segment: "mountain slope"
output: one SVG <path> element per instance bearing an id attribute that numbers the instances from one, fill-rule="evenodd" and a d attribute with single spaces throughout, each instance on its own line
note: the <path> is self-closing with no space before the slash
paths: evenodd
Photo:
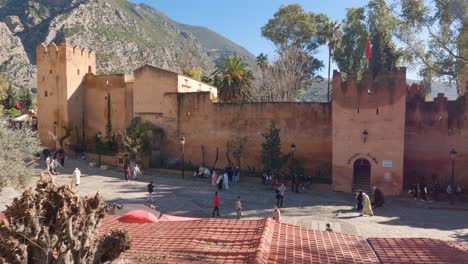
<path id="1" fill-rule="evenodd" d="M 0 33 L 5 31 L 5 25 L 9 32 L 5 33 L 9 39 L 15 39 L 16 43 L 15 47 L 16 51 L 12 51 L 4 47 L 0 47 L 0 72 L 18 85 L 35 86 L 35 46 L 40 43 L 59 42 L 66 38 L 73 44 L 92 50 L 96 52 L 99 73 L 128 72 L 142 65 L 147 63 L 170 70 L 180 72 L 183 67 L 192 66 L 199 66 L 207 73 L 211 73 L 220 59 L 227 55 L 235 54 L 245 58 L 250 62 L 254 62 L 254 56 L 246 50 L 216 33 L 205 28 L 181 24 L 172 20 L 157 10 L 147 5 L 141 4 L 137 5 L 124 0 L 0 0 Z M 10 64 L 19 65 L 20 70 L 5 66 L 5 60 Z M 20 62 L 16 59 L 18 52 L 23 54 Z"/>

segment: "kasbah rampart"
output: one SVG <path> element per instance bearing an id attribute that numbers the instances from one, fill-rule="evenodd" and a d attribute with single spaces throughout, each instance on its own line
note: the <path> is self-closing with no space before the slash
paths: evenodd
<path id="1" fill-rule="evenodd" d="M 260 158 L 262 135 L 273 120 L 281 131 L 282 152 L 288 154 L 291 142 L 298 146 L 294 157 L 302 163 L 306 175 L 331 178 L 333 191 L 349 192 L 361 184 L 381 186 L 390 195 L 402 195 L 403 189 L 414 183 L 423 175 L 429 182 L 435 174 L 442 185 L 450 183 L 452 166 L 449 150 L 456 148 L 458 153 L 455 163 L 455 182 L 468 186 L 468 155 L 464 149 L 468 146 L 467 96 L 461 96 L 455 101 L 448 101 L 444 94 L 440 94 L 432 101 L 425 102 L 420 86 L 406 84 L 406 69 L 402 67 L 373 79 L 367 74 L 359 81 L 350 75 L 345 82 L 336 70 L 333 74 L 333 98 L 331 103 L 253 103 L 233 104 L 212 102 L 217 95 L 216 88 L 179 74 L 148 65 L 142 66 L 129 75 L 122 74 L 96 75 L 96 54 L 64 42 L 60 45 L 37 45 L 38 129 L 43 146 L 56 147 L 56 140 L 65 134 L 63 127 L 73 128 L 71 135 L 64 144 L 70 149 L 84 141 L 87 146 L 93 146 L 96 133 L 105 131 L 108 117 L 108 102 L 110 106 L 112 130 L 116 132 L 124 130 L 135 116 L 151 122 L 164 130 L 164 139 L 154 146 L 149 163 L 153 166 L 157 166 L 163 155 L 172 160 L 181 160 L 181 150 L 180 137 L 186 137 L 185 159 L 199 165 L 202 161 L 202 144 L 204 149 L 204 159 L 210 164 L 214 162 L 217 147 L 219 151 L 218 167 L 226 164 L 225 148 L 227 140 L 237 137 L 247 137 L 246 155 L 242 158 L 242 165 L 262 169 Z"/>

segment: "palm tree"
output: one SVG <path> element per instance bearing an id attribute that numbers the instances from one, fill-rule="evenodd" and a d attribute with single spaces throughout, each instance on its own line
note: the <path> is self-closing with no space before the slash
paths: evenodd
<path id="1" fill-rule="evenodd" d="M 256 64 L 261 68 L 259 69 L 263 70 L 268 67 L 268 55 L 263 53 L 260 53 L 256 58 Z"/>
<path id="2" fill-rule="evenodd" d="M 252 79 L 252 75 L 249 69 L 248 70 L 249 65 L 245 62 L 238 56 L 229 56 L 225 58 L 221 68 L 217 70 L 212 74 L 214 75 L 213 82 L 219 89 L 218 95 L 220 100 L 226 102 L 243 102 L 247 94 L 247 89 L 250 85 Z"/>
<path id="3" fill-rule="evenodd" d="M 340 23 L 339 25 L 337 21 L 331 21 L 326 25 L 325 30 L 325 34 L 326 40 L 328 43 L 329 52 L 328 71 L 328 80 L 327 95 L 327 99 L 329 103 L 330 101 L 330 79 L 331 63 L 331 59 L 333 55 L 334 51 L 339 44 L 342 36 L 341 28 L 341 24 Z"/>

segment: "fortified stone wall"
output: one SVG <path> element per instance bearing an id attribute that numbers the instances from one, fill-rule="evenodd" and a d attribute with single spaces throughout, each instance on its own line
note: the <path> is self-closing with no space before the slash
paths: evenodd
<path id="1" fill-rule="evenodd" d="M 125 82 L 125 74 L 103 75 L 98 75 L 88 74 L 85 85 L 86 87 L 86 98 L 84 104 L 85 136 L 87 145 L 94 146 L 94 136 L 100 131 L 104 137 L 108 118 L 108 101 L 110 97 L 110 116 L 112 128 L 114 132 L 125 130 L 130 123 L 132 116 L 128 113 L 132 113 L 133 109 L 132 83 Z"/>
<path id="2" fill-rule="evenodd" d="M 459 183 L 468 186 L 468 153 L 466 149 L 468 145 L 468 111 L 467 102 L 468 98 L 465 96 L 460 97 L 455 101 L 448 101 L 444 94 L 439 94 L 433 102 L 425 102 L 420 92 L 422 88 L 416 85 L 409 87 L 407 106 L 405 130 L 405 188 L 413 184 L 424 181 L 430 184 L 435 176 L 440 183 L 444 185 L 451 183 L 452 167 L 452 162 L 450 156 L 450 149 L 455 148 L 458 153 L 455 162 L 455 184 Z"/>
<path id="3" fill-rule="evenodd" d="M 166 133 L 163 150 L 171 158 L 180 160 L 182 149 L 179 139 L 182 135 L 186 138 L 185 151 L 185 160 L 199 164 L 203 161 L 202 146 L 204 150 L 204 157 L 206 164 L 213 167 L 216 157 L 216 148 L 218 148 L 218 159 L 216 167 L 221 168 L 227 163 L 226 152 L 226 144 L 229 139 L 245 137 L 247 140 L 241 162 L 243 168 L 250 167 L 260 171 L 262 167 L 260 155 L 261 145 L 264 141 L 262 135 L 270 125 L 270 121 L 275 121 L 280 131 L 283 154 L 290 153 L 290 146 L 293 142 L 297 147 L 295 158 L 301 161 L 307 174 L 326 178 L 331 176 L 331 111 L 330 104 L 308 103 L 265 103 L 229 104 L 213 103 L 210 99 L 210 92 L 203 93 L 167 93 L 164 98 L 166 112 L 162 115 L 148 119 L 164 129 Z"/>
<path id="4" fill-rule="evenodd" d="M 85 88 L 82 85 L 82 80 L 86 73 L 95 71 L 96 59 L 94 53 L 69 45 L 65 42 L 58 46 L 52 43 L 47 46 L 38 45 L 36 51 L 38 70 L 38 77 L 37 81 L 38 93 L 37 101 L 38 107 L 38 130 L 41 141 L 45 146 L 51 147 L 58 146 L 55 141 L 65 134 L 63 127 L 73 127 L 82 132 L 82 106 Z M 77 138 L 71 138 L 64 143 L 77 143 Z"/>
<path id="5" fill-rule="evenodd" d="M 333 77 L 333 138 L 333 162 L 332 166 L 333 176 L 333 190 L 338 191 L 351 192 L 353 187 L 367 189 L 374 185 L 380 187 L 388 194 L 395 195 L 400 194 L 403 181 L 403 166 L 405 111 L 406 97 L 406 70 L 402 68 L 393 72 L 389 72 L 379 75 L 374 81 L 369 73 L 365 73 L 362 80 L 358 82 L 355 76 L 348 76 L 347 82 L 342 82 L 341 75 L 335 70 Z M 355 162 L 359 160 L 367 160 L 370 164 L 370 178 L 364 179 L 362 187 L 357 184 L 357 173 L 354 168 Z M 365 130 L 368 134 L 367 139 L 362 138 Z"/>

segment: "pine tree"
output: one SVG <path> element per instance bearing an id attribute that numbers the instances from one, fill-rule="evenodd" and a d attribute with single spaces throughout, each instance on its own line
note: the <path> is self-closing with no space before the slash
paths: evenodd
<path id="1" fill-rule="evenodd" d="M 15 89 L 12 85 L 11 82 L 5 92 L 5 96 L 2 102 L 3 105 L 5 109 L 10 109 L 15 107 L 16 105 L 17 96 L 16 93 Z"/>
<path id="2" fill-rule="evenodd" d="M 265 140 L 264 143 L 261 144 L 262 148 L 261 154 L 262 158 L 262 162 L 265 170 L 269 170 L 276 171 L 281 168 L 281 148 L 280 133 L 280 129 L 276 127 L 275 121 L 272 121 L 270 126 L 267 131 L 267 132 L 262 134 Z"/>
<path id="3" fill-rule="evenodd" d="M 19 100 L 19 101 L 24 109 L 30 109 L 32 106 L 32 97 L 31 92 L 28 88 L 22 87 L 20 91 Z"/>

